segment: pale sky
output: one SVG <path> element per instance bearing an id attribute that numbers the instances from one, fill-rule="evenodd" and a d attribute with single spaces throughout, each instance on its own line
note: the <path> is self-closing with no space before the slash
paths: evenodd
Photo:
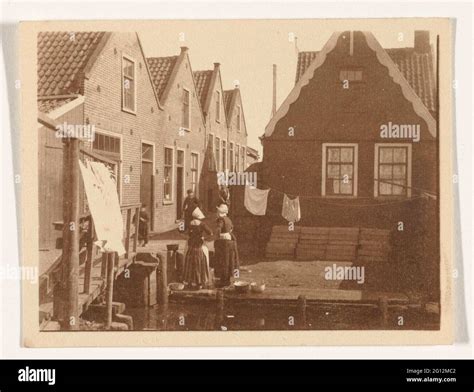
<path id="1" fill-rule="evenodd" d="M 220 62 L 224 89 L 232 89 L 235 81 L 239 81 L 248 133 L 248 145 L 256 148 L 261 152 L 262 148 L 258 137 L 262 135 L 270 118 L 272 103 L 272 64 L 277 64 L 277 109 L 294 85 L 297 57 L 295 42 L 291 42 L 291 35 L 296 36 L 299 51 L 312 51 L 321 49 L 334 31 L 341 31 L 350 29 L 371 31 L 384 48 L 413 46 L 414 30 L 428 29 L 419 18 L 416 23 L 403 23 L 399 26 L 388 29 L 386 23 L 370 24 L 365 21 L 345 22 L 343 26 L 340 21 L 334 22 L 319 20 L 269 20 L 167 21 L 155 22 L 153 29 L 138 32 L 147 57 L 155 57 L 175 55 L 179 54 L 181 46 L 188 46 L 193 71 L 213 68 L 213 62 Z M 434 42 L 434 34 L 431 34 L 431 41 Z M 401 32 L 404 40 L 399 41 Z"/>

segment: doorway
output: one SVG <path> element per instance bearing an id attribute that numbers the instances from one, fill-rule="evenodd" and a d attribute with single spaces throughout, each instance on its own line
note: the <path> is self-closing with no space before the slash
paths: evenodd
<path id="1" fill-rule="evenodd" d="M 150 231 L 154 231 L 154 194 L 153 190 L 154 176 L 154 145 L 146 143 L 142 143 L 142 159 L 141 166 L 140 189 L 140 201 L 143 207 L 144 205 L 147 213 L 150 218 Z"/>
<path id="2" fill-rule="evenodd" d="M 184 160 L 185 155 L 184 151 L 178 149 L 176 157 L 176 220 L 182 219 L 182 215 L 183 211 L 182 210 L 184 198 L 184 187 L 185 181 L 184 177 L 185 173 L 185 158 Z"/>

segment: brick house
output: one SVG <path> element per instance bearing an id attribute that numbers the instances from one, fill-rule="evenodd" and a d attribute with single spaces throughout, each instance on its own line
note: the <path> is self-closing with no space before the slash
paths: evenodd
<path id="1" fill-rule="evenodd" d="M 93 125 L 95 129 L 95 142 L 83 142 L 82 148 L 100 155 L 116 163 L 114 167 L 118 180 L 118 191 L 121 204 L 146 203 L 151 215 L 151 228 L 155 228 L 157 213 L 153 202 L 163 189 L 155 179 L 155 167 L 162 167 L 162 156 L 157 149 L 164 116 L 151 77 L 138 35 L 134 33 L 82 32 L 47 32 L 38 34 L 38 110 L 53 120 L 80 125 Z M 62 143 L 52 132 L 39 128 L 39 163 L 40 249 L 52 249 L 60 233 L 52 230 L 53 222 L 62 220 Z"/>
<path id="2" fill-rule="evenodd" d="M 247 144 L 247 131 L 240 88 L 235 87 L 233 90 L 224 90 L 224 101 L 228 130 L 228 146 L 229 150 L 228 155 L 228 169 L 231 171 L 244 171 L 247 167 L 247 153 L 248 149 Z"/>
<path id="3" fill-rule="evenodd" d="M 236 171 L 245 169 L 246 165 L 247 130 L 240 91 L 237 87 L 232 90 L 223 91 L 220 63 L 214 63 L 214 70 L 195 71 L 194 76 L 206 124 L 207 145 L 205 158 L 202 172 L 203 188 L 205 192 L 202 196 L 205 207 L 210 211 L 214 211 L 218 198 L 218 188 L 216 178 L 217 172 L 235 169 Z"/>
<path id="4" fill-rule="evenodd" d="M 193 189 L 199 198 L 204 191 L 201 184 L 200 177 L 205 154 L 205 123 L 200 101 L 196 88 L 188 52 L 188 48 L 182 46 L 180 54 L 175 56 L 147 58 L 155 89 L 163 108 L 164 118 L 162 132 L 158 135 L 159 144 L 163 158 L 158 170 L 161 180 L 158 192 L 159 197 L 156 206 L 159 231 L 165 231 L 176 227 L 176 221 L 182 217 L 182 205 L 188 189 Z"/>

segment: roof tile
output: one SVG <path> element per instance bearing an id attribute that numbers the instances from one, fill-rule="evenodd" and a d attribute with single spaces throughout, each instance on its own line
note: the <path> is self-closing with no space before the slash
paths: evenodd
<path id="1" fill-rule="evenodd" d="M 204 110 L 212 78 L 213 70 L 206 70 L 204 71 L 197 71 L 193 72 L 194 79 L 195 81 L 196 91 L 201 102 L 201 106 Z"/>
<path id="2" fill-rule="evenodd" d="M 83 94 L 83 88 L 84 70 L 89 60 L 105 34 L 104 32 L 77 32 L 73 35 L 68 32 L 41 32 L 38 35 L 37 45 L 38 51 L 37 63 L 38 61 L 38 88 L 37 92 L 38 96 L 51 96 L 73 94 Z"/>
<path id="3" fill-rule="evenodd" d="M 148 66 L 152 77 L 153 83 L 157 93 L 160 100 L 162 99 L 163 93 L 170 79 L 173 70 L 177 60 L 179 56 L 171 56 L 167 57 L 159 57 L 147 58 Z"/>

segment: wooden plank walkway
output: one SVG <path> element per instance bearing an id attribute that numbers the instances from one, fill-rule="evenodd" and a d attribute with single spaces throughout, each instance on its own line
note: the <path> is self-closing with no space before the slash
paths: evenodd
<path id="1" fill-rule="evenodd" d="M 105 288 L 106 283 L 105 279 L 101 275 L 101 266 L 102 260 L 99 258 L 94 261 L 92 271 L 92 278 L 90 284 L 90 291 L 88 294 L 84 293 L 85 265 L 81 265 L 79 272 L 79 296 L 78 300 L 81 313 L 87 310 L 88 306 L 102 293 Z M 54 308 L 52 296 L 49 296 L 40 306 L 40 330 L 47 325 L 47 321 L 53 317 L 53 308 Z M 115 272 L 115 278 L 119 275 L 129 266 L 133 263 L 135 253 L 131 253 L 128 259 L 121 257 L 119 260 L 119 264 Z"/>

